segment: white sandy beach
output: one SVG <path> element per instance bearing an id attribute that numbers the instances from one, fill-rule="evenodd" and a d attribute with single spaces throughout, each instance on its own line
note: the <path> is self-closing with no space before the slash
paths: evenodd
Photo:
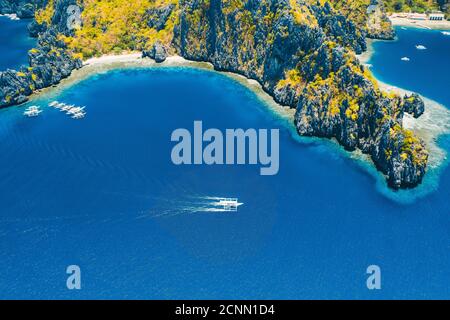
<path id="1" fill-rule="evenodd" d="M 446 30 L 450 30 L 450 21 L 443 20 L 443 21 L 420 20 L 416 20 L 405 18 L 399 17 L 395 15 L 390 15 L 389 18 L 393 25 L 396 26 L 412 27 L 416 28 L 429 29 Z"/>

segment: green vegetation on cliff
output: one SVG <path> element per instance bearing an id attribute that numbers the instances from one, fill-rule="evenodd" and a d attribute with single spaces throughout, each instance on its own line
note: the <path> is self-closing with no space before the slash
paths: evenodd
<path id="1" fill-rule="evenodd" d="M 270 92 L 277 101 L 296 109 L 295 123 L 299 134 L 334 138 L 349 150 L 359 149 L 370 155 L 376 164 L 388 177 L 389 183 L 396 188 L 411 186 L 419 183 L 425 171 L 427 154 L 422 141 L 401 126 L 402 111 L 402 98 L 382 93 L 368 69 L 361 65 L 355 55 L 366 49 L 365 34 L 373 30 L 367 12 L 371 0 L 262 0 L 258 1 L 248 0 L 77 0 L 81 8 L 82 26 L 73 32 L 58 35 L 59 40 L 63 40 L 72 56 L 84 59 L 105 54 L 129 51 L 148 51 L 150 57 L 156 50 L 160 54 L 178 54 L 188 59 L 211 62 L 216 69 L 236 72 L 259 81 L 266 91 Z M 41 24 L 49 24 L 53 20 L 57 4 L 50 0 L 47 7 L 36 13 L 36 21 Z M 384 11 L 378 11 L 377 23 L 385 21 Z M 390 24 L 385 27 L 390 30 Z"/>
<path id="2" fill-rule="evenodd" d="M 77 30 L 73 36 L 61 36 L 71 50 L 80 57 L 85 58 L 111 53 L 119 53 L 126 51 L 144 50 L 150 48 L 157 40 L 168 46 L 172 43 L 174 25 L 178 23 L 179 8 L 177 0 L 137 0 L 133 1 L 121 0 L 110 0 L 106 1 L 88 0 L 82 0 L 83 9 L 82 16 L 83 26 Z M 166 7 L 171 5 L 173 6 L 164 28 L 160 30 L 148 25 L 149 20 L 157 18 L 157 10 L 162 7 Z M 37 18 L 44 19 L 47 15 L 38 12 Z M 48 6 L 43 12 L 50 12 L 52 4 L 51 1 Z"/>
<path id="3" fill-rule="evenodd" d="M 446 1 L 428 0 L 384 0 L 385 5 L 388 12 L 413 12 L 422 13 L 433 10 L 439 10 L 439 2 L 443 2 Z"/>

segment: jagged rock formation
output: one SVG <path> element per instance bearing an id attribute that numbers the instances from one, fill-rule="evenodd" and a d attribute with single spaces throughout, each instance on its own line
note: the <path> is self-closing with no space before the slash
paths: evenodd
<path id="1" fill-rule="evenodd" d="M 175 8 L 176 7 L 174 3 L 169 3 L 168 5 L 158 8 L 152 8 L 148 10 L 147 11 L 145 19 L 147 20 L 147 25 L 151 28 L 153 28 L 158 31 L 162 30 L 165 28 L 167 20 L 169 19 L 169 17 Z"/>
<path id="2" fill-rule="evenodd" d="M 0 0 L 0 14 L 10 14 L 14 13 L 20 18 L 32 18 L 36 9 L 42 8 L 46 5 L 48 0 Z"/>
<path id="3" fill-rule="evenodd" d="M 48 30 L 40 36 L 38 46 L 29 52 L 29 67 L 22 67 L 19 71 L 9 70 L 0 73 L 0 106 L 8 106 L 22 103 L 28 100 L 28 97 L 34 90 L 44 88 L 58 83 L 64 78 L 68 77 L 74 69 L 82 67 L 81 60 L 73 59 L 65 50 L 64 42 L 57 39 L 57 33 L 53 30 Z"/>
<path id="4" fill-rule="evenodd" d="M 35 90 L 44 88 L 58 83 L 63 79 L 69 76 L 74 69 L 80 68 L 82 64 L 81 60 L 74 58 L 66 49 L 66 45 L 63 41 L 59 39 L 61 32 L 68 32 L 64 18 L 68 5 L 76 3 L 76 0 L 60 0 L 57 4 L 61 7 L 60 11 L 56 10 L 51 23 L 46 23 L 38 26 L 38 31 L 39 37 L 37 46 L 29 51 L 29 65 L 21 67 L 19 71 L 13 70 L 8 70 L 4 72 L 0 72 L 0 107 L 19 104 L 27 101 L 29 96 Z M 39 1 L 33 1 L 34 5 Z"/>
<path id="5" fill-rule="evenodd" d="M 428 156 L 422 141 L 401 127 L 402 103 L 400 97 L 389 97 L 380 91 L 367 70 L 355 59 L 354 54 L 344 47 L 350 47 L 358 53 L 365 48 L 363 34 L 353 23 L 332 9 L 330 5 L 309 4 L 303 0 L 301 7 L 296 9 L 290 1 L 249 1 L 239 7 L 227 1 L 211 1 L 207 7 L 203 1 L 185 1 L 175 39 L 179 51 L 185 58 L 211 62 L 217 69 L 237 72 L 258 80 L 269 93 L 279 102 L 297 109 L 295 123 L 299 134 L 334 138 L 348 150 L 359 149 L 370 155 L 376 166 L 387 175 L 389 186 L 400 188 L 415 186 L 420 182 L 424 174 Z"/>
<path id="6" fill-rule="evenodd" d="M 353 22 L 364 31 L 367 37 L 375 39 L 391 40 L 395 38 L 395 32 L 390 21 L 387 16 L 383 0 L 336 0 L 331 1 L 336 9 Z"/>
<path id="7" fill-rule="evenodd" d="M 367 37 L 374 39 L 389 40 L 393 40 L 395 37 L 395 32 L 391 23 L 386 13 L 382 0 L 371 0 L 371 4 L 369 8 L 367 13 L 368 15 L 366 27 L 367 33 Z"/>
<path id="8" fill-rule="evenodd" d="M 405 95 L 403 101 L 403 107 L 404 111 L 412 115 L 416 118 L 420 117 L 424 112 L 425 110 L 425 106 L 424 102 L 420 97 L 418 94 L 414 93 L 411 96 Z"/>
<path id="9" fill-rule="evenodd" d="M 142 21 L 131 18 L 141 29 L 131 28 L 129 32 L 121 33 L 122 21 L 95 20 L 97 10 L 113 10 L 115 16 L 120 15 L 114 1 L 98 8 L 99 2 L 88 0 L 83 1 L 87 16 L 83 29 L 72 33 L 65 29 L 64 10 L 72 0 L 60 0 L 55 3 L 51 19 L 41 19 L 39 25 L 48 31 L 39 31 L 41 39 L 37 54 L 30 54 L 31 71 L 21 70 L 25 76 L 19 79 L 10 73 L 0 75 L 0 97 L 0 106 L 22 102 L 30 91 L 23 87 L 31 81 L 36 88 L 55 83 L 79 66 L 81 62 L 72 55 L 102 53 L 119 45 L 130 50 L 142 47 L 143 54 L 161 62 L 170 54 L 175 52 L 190 60 L 211 62 L 216 69 L 236 72 L 259 81 L 265 90 L 281 103 L 296 109 L 295 122 L 299 134 L 333 138 L 349 150 L 359 149 L 369 155 L 379 170 L 386 174 L 389 185 L 395 188 L 413 187 L 421 182 L 425 172 L 428 156 L 422 141 L 401 126 L 404 111 L 419 116 L 421 108 L 419 96 L 404 99 L 381 92 L 369 71 L 360 64 L 354 55 L 365 50 L 366 29 L 353 19 L 347 16 L 333 2 L 333 6 L 325 0 L 171 0 L 158 2 L 142 1 L 146 6 L 138 16 Z M 123 40 L 110 38 L 114 34 L 120 34 Z M 35 66 L 40 66 L 38 74 L 33 75 Z M 42 66 L 50 63 L 52 67 L 48 70 Z M 134 7 L 128 14 L 134 14 Z"/>

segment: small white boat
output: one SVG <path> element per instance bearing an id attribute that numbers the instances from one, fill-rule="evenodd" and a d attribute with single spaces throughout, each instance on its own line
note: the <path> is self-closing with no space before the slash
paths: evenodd
<path id="1" fill-rule="evenodd" d="M 448 36 L 450 36 L 450 31 L 442 31 L 442 34 Z"/>
<path id="2" fill-rule="evenodd" d="M 59 105 L 58 101 L 53 101 L 49 103 L 49 106 L 52 107 L 57 107 L 58 103 Z"/>
<path id="3" fill-rule="evenodd" d="M 410 61 L 410 58 L 406 57 L 402 57 L 401 60 L 404 61 Z"/>
<path id="4" fill-rule="evenodd" d="M 421 50 L 426 50 L 427 48 L 423 45 L 416 45 L 416 49 Z"/>
<path id="5" fill-rule="evenodd" d="M 80 112 L 84 110 L 84 107 L 73 107 L 67 111 L 67 114 L 75 114 Z"/>
<path id="6" fill-rule="evenodd" d="M 237 211 L 238 207 L 242 205 L 243 205 L 243 203 L 239 203 L 237 198 L 222 198 L 216 203 L 215 204 L 216 206 L 220 206 L 226 211 Z"/>

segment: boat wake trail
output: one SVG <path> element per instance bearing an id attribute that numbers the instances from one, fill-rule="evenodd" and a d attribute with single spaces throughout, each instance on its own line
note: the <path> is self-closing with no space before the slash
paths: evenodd
<path id="1" fill-rule="evenodd" d="M 150 218 L 169 217 L 183 215 L 205 213 L 223 213 L 236 212 L 239 206 L 244 204 L 238 202 L 237 198 L 230 198 L 210 196 L 181 196 L 174 198 L 160 196 L 142 195 L 134 193 L 121 193 L 115 192 L 110 194 L 116 196 L 120 195 L 135 199 L 139 201 L 144 201 L 151 204 L 151 208 L 141 211 L 137 218 L 141 219 Z"/>
<path id="2" fill-rule="evenodd" d="M 238 202 L 237 198 L 229 198 L 210 196 L 198 196 L 196 197 L 190 197 L 170 200 L 167 211 L 168 210 L 181 214 L 194 213 L 214 213 L 229 212 L 233 212 L 237 211 L 237 208 L 243 204 Z"/>

